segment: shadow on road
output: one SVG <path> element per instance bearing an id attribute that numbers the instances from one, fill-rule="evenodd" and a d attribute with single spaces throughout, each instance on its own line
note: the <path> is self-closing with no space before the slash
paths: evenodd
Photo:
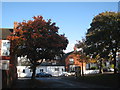
<path id="1" fill-rule="evenodd" d="M 13 89 L 17 89 L 18 87 L 18 89 L 23 88 L 27 88 L 25 89 L 29 88 L 27 89 L 32 88 L 37 88 L 37 87 L 34 80 L 31 80 L 31 78 L 18 78 L 18 80 L 13 84 L 11 88 Z"/>

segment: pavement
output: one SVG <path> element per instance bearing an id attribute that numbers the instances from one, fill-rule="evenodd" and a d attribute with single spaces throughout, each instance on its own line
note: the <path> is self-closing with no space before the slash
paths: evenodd
<path id="1" fill-rule="evenodd" d="M 12 85 L 11 89 L 16 89 L 23 88 L 21 89 L 27 88 L 25 89 L 30 88 L 35 88 L 36 86 L 36 85 L 33 80 L 30 79 L 32 78 L 18 78 L 18 80 Z"/>

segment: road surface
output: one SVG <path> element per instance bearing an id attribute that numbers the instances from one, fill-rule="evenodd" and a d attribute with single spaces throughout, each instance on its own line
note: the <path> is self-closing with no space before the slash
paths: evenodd
<path id="1" fill-rule="evenodd" d="M 90 90 L 93 90 L 97 88 L 103 88 L 101 89 L 106 88 L 104 89 L 108 88 L 110 90 L 109 87 L 107 87 L 99 85 L 90 84 L 89 82 L 89 84 L 87 83 L 80 82 L 73 80 L 72 80 L 67 77 L 41 77 L 39 78 L 35 78 L 37 79 L 33 81 L 29 78 L 18 78 L 18 79 L 14 85 L 13 84 L 12 89 L 15 89 L 16 90 L 16 88 L 22 88 L 20 89 L 26 88 L 24 89 L 35 88 L 59 88 L 57 89 L 61 88 L 59 89 L 63 88 L 61 89 L 66 88 L 67 89 L 68 88 L 72 88 L 72 89 L 73 90 L 73 88 L 78 88 L 78 89 L 81 88 L 86 88 Z"/>
<path id="2" fill-rule="evenodd" d="M 39 83 L 43 85 L 40 87 L 37 88 L 110 88 L 108 87 L 97 85 L 91 84 L 80 82 L 73 81 L 68 79 L 66 79 L 62 77 L 44 77 L 40 78 L 36 78 L 36 79 L 38 82 Z"/>

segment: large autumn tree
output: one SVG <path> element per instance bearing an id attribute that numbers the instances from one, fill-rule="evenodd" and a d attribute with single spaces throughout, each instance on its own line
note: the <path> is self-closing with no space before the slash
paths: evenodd
<path id="1" fill-rule="evenodd" d="M 102 60 L 111 58 L 109 56 L 112 56 L 111 60 L 112 59 L 114 62 L 114 72 L 115 74 L 117 70 L 116 63 L 116 54 L 120 49 L 120 13 L 118 12 L 104 12 L 102 13 L 101 13 L 93 18 L 91 25 L 90 23 L 91 27 L 88 30 L 86 36 L 86 43 L 88 48 L 86 49 L 87 54 L 94 56 L 99 56 L 99 60 L 101 61 Z"/>
<path id="2" fill-rule="evenodd" d="M 42 16 L 35 16 L 34 15 L 33 20 L 24 21 L 20 23 L 17 23 L 17 25 L 14 29 L 14 32 L 9 36 L 8 37 L 9 40 L 11 40 L 11 46 L 12 44 L 11 52 L 17 55 L 18 56 L 26 56 L 27 54 L 27 57 L 30 61 L 32 65 L 33 71 L 32 78 L 36 77 L 35 76 L 36 67 L 41 64 L 43 60 L 51 60 L 55 59 L 56 56 L 59 56 L 63 54 L 63 50 L 65 50 L 67 46 L 68 42 L 68 41 L 64 34 L 59 34 L 58 31 L 59 27 L 56 26 L 56 23 L 52 23 L 50 18 L 48 21 L 45 21 Z"/>

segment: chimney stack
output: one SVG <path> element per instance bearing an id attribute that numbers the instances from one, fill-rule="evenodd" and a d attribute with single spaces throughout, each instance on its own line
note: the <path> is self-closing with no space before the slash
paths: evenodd
<path id="1" fill-rule="evenodd" d="M 18 25 L 18 22 L 14 22 L 14 29 L 16 29 Z"/>
<path id="2" fill-rule="evenodd" d="M 15 34 L 15 29 L 17 28 L 18 24 L 18 22 L 14 22 L 14 27 L 13 31 Z"/>

